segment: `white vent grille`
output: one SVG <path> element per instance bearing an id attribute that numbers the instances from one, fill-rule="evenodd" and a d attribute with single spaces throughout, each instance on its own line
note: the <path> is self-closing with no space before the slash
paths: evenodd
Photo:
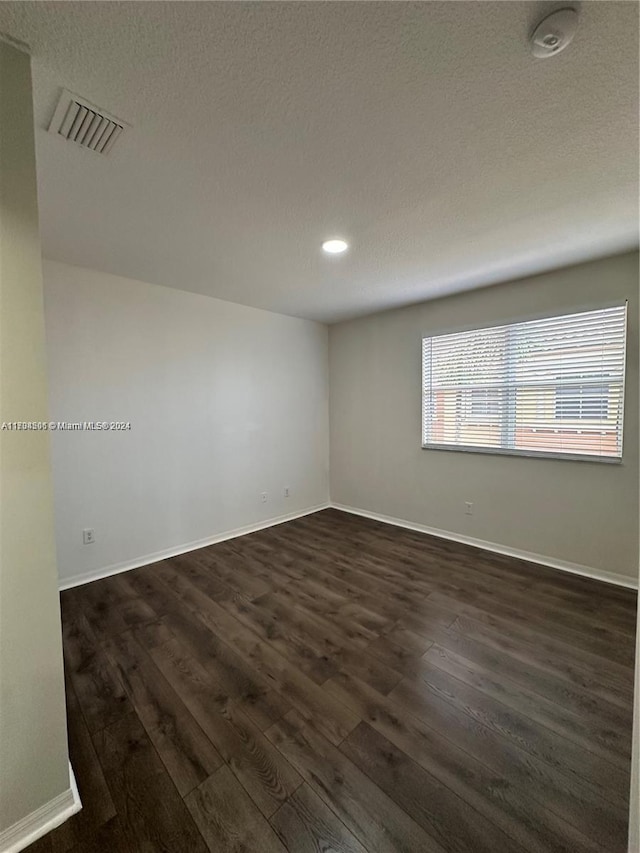
<path id="1" fill-rule="evenodd" d="M 55 112 L 49 127 L 49 132 L 53 133 L 92 151 L 105 155 L 109 153 L 127 125 L 126 123 L 67 90 L 63 90 Z"/>

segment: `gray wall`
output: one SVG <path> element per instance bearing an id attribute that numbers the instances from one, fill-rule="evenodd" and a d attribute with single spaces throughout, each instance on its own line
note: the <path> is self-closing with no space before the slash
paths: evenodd
<path id="1" fill-rule="evenodd" d="M 630 253 L 521 280 L 330 326 L 330 489 L 332 502 L 614 574 L 637 580 L 638 556 L 638 254 Z M 622 465 L 444 451 L 421 450 L 421 336 L 463 327 L 489 325 L 538 315 L 576 311 L 620 299 L 629 299 L 624 449 Z M 473 501 L 474 515 L 464 515 L 464 501 Z"/>
<path id="2" fill-rule="evenodd" d="M 52 491 L 48 432 L 1 430 L 0 441 L 0 833 L 69 789 L 59 604 L 55 558 Z M 48 420 L 41 263 L 38 221 L 29 57 L 0 42 L 0 331 L 0 422 Z"/>
<path id="3" fill-rule="evenodd" d="M 161 555 L 205 543 L 213 537 L 328 503 L 328 334 L 324 325 L 177 290 L 49 261 L 44 266 L 46 321 L 51 418 L 57 421 L 130 421 L 132 429 L 118 432 L 55 432 L 52 436 L 57 551 L 61 583 L 80 582 L 111 568 L 151 562 Z M 82 544 L 82 528 L 95 529 L 95 544 Z"/>

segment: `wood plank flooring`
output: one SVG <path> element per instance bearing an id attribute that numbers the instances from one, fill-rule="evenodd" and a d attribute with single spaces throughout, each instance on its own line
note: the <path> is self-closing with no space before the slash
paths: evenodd
<path id="1" fill-rule="evenodd" d="M 133 851 L 273 853 L 626 853 L 636 594 L 630 591 L 330 510 L 61 593 L 71 754 L 84 807 L 80 813 L 29 848 L 32 853 L 129 853 Z"/>

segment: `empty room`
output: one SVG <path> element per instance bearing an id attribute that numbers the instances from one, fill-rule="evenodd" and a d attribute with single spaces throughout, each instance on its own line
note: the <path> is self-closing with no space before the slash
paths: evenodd
<path id="1" fill-rule="evenodd" d="M 497 0 L 246 2 L 9 2 L 0 3 L 0 853 L 640 853 L 640 711 L 638 702 L 639 454 L 639 11 L 637 2 L 556 3 Z"/>

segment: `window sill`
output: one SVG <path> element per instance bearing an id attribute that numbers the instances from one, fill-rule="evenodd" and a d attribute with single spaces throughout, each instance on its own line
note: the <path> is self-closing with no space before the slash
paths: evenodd
<path id="1" fill-rule="evenodd" d="M 426 450 L 456 451 L 494 455 L 513 456 L 532 458 L 543 458 L 570 461 L 592 462 L 617 465 L 622 464 L 622 457 L 601 456 L 588 454 L 569 453 L 548 451 L 518 450 L 461 445 L 441 444 L 423 444 L 421 449 Z"/>

